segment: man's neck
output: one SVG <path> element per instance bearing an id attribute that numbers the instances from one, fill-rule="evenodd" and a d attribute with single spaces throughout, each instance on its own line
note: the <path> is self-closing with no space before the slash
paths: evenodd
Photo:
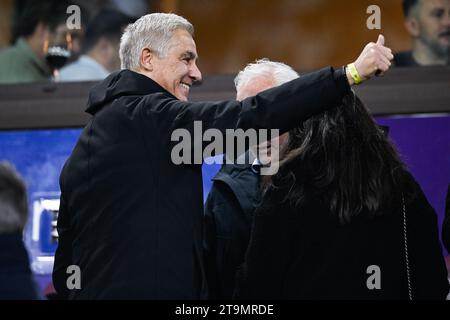
<path id="1" fill-rule="evenodd" d="M 412 54 L 414 59 L 418 64 L 422 66 L 435 65 L 447 65 L 449 61 L 448 62 L 448 57 L 443 57 L 436 54 L 430 47 L 425 44 L 420 40 L 416 40 L 413 45 L 413 49 Z"/>
<path id="2" fill-rule="evenodd" d="M 94 49 L 89 51 L 88 51 L 86 55 L 97 62 L 99 64 L 104 67 L 107 71 L 111 72 L 111 71 L 107 64 L 105 60 L 106 60 L 105 57 L 102 56 L 101 53 Z"/>

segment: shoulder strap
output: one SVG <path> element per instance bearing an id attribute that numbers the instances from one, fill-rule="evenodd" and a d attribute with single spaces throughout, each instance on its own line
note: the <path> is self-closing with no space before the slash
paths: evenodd
<path id="1" fill-rule="evenodd" d="M 409 257 L 408 251 L 407 230 L 406 211 L 406 207 L 403 192 L 402 194 L 402 199 L 403 219 L 403 224 L 404 244 L 405 254 L 406 270 L 407 274 L 408 294 L 409 300 L 413 300 L 412 294 L 412 290 L 410 274 Z"/>

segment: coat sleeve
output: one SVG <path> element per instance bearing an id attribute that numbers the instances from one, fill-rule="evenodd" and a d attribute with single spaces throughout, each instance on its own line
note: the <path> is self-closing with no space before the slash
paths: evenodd
<path id="1" fill-rule="evenodd" d="M 408 247 L 410 264 L 411 283 L 412 287 L 413 299 L 436 299 L 445 300 L 449 290 L 449 283 L 447 277 L 447 271 L 438 234 L 438 226 L 436 213 L 427 200 L 422 190 L 415 180 L 412 177 L 412 184 L 414 189 L 414 197 L 412 201 L 406 205 Z"/>
<path id="2" fill-rule="evenodd" d="M 214 184 L 207 198 L 204 209 L 204 230 L 203 245 L 205 261 L 205 266 L 206 274 L 208 285 L 208 289 L 209 299 L 217 299 L 219 296 L 219 285 L 218 276 L 219 278 L 216 262 L 216 238 L 215 215 L 214 211 L 215 195 L 215 189 Z"/>
<path id="3" fill-rule="evenodd" d="M 350 88 L 344 74 L 334 70 L 330 67 L 303 76 L 277 87 L 266 90 L 253 97 L 248 98 L 240 102 L 235 100 L 216 102 L 188 102 L 180 101 L 164 93 L 148 95 L 143 101 L 142 107 L 144 116 L 153 117 L 153 124 L 158 127 L 160 132 L 169 132 L 178 128 L 184 128 L 193 133 L 193 121 L 202 121 L 202 129 L 216 128 L 223 132 L 227 129 L 235 129 L 240 128 L 244 130 L 251 128 L 279 129 L 283 133 L 298 125 L 303 121 L 316 114 L 333 107 L 340 103 L 344 95 L 350 92 Z"/>
<path id="4" fill-rule="evenodd" d="M 66 284 L 67 276 L 66 271 L 68 266 L 73 264 L 72 259 L 72 238 L 70 224 L 70 217 L 67 208 L 67 204 L 62 193 L 60 200 L 60 205 L 57 222 L 58 240 L 58 246 L 55 255 L 54 265 L 52 277 L 54 286 L 59 298 L 62 299 L 67 299 L 69 291 Z"/>

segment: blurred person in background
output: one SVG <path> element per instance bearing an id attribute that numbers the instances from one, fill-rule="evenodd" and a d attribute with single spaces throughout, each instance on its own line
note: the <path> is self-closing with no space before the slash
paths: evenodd
<path id="1" fill-rule="evenodd" d="M 22 239 L 22 235 L 27 219 L 27 196 L 25 184 L 21 178 L 9 164 L 5 162 L 0 162 L 0 300 L 9 299 L 21 299 L 32 300 L 40 298 L 36 285 L 33 280 L 31 271 L 29 265 L 29 258 Z"/>
<path id="2" fill-rule="evenodd" d="M 408 32 L 412 36 L 413 47 L 412 51 L 402 52 L 395 54 L 394 61 L 396 66 L 402 67 L 415 66 L 442 65 L 450 65 L 450 0 L 403 0 L 403 8 L 405 19 L 405 26 Z"/>
<path id="3" fill-rule="evenodd" d="M 279 152 L 270 149 L 275 146 L 282 148 L 288 140 L 288 132 L 274 139 L 278 141 L 269 145 L 265 141 L 258 146 L 251 146 L 252 150 L 242 156 L 250 158 L 244 164 L 224 163 L 219 171 L 213 179 L 213 183 L 205 205 L 204 247 L 209 290 L 209 297 L 213 299 L 232 299 L 235 282 L 235 276 L 238 266 L 242 264 L 249 239 L 253 212 L 260 202 L 260 166 L 269 164 L 272 152 Z M 235 81 L 237 100 L 242 101 L 246 98 L 254 96 L 260 92 L 300 77 L 291 67 L 279 62 L 274 62 L 266 59 L 262 59 L 249 64 L 236 76 Z"/>
<path id="4" fill-rule="evenodd" d="M 111 2 L 110 7 L 115 9 L 127 15 L 136 19 L 144 15 L 149 13 L 150 9 L 149 6 L 149 2 L 145 0 L 111 0 Z"/>
<path id="5" fill-rule="evenodd" d="M 41 81 L 48 80 L 51 76 L 51 71 L 45 60 L 46 52 L 46 47 L 51 40 L 65 35 L 59 26 L 65 27 L 67 16 L 66 11 L 69 4 L 65 1 L 55 0 L 35 1 L 29 0 L 16 2 L 13 25 L 13 35 L 12 37 L 13 45 L 0 51 L 0 83 L 15 83 Z"/>
<path id="6" fill-rule="evenodd" d="M 113 71 L 120 69 L 120 61 L 119 52 L 120 38 L 126 26 L 134 21 L 131 18 L 120 12 L 113 10 L 104 10 L 94 17 L 88 26 L 85 35 L 82 45 L 82 54 L 77 61 L 71 63 L 61 69 L 60 76 L 60 81 L 90 81 L 101 80 L 107 77 Z"/>

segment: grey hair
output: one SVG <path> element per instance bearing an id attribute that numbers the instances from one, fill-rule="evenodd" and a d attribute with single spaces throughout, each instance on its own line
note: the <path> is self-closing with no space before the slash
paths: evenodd
<path id="1" fill-rule="evenodd" d="M 271 61 L 266 58 L 257 60 L 253 63 L 248 64 L 245 68 L 238 73 L 234 80 L 235 85 L 237 92 L 244 85 L 245 85 L 253 79 L 258 76 L 262 76 L 264 75 L 272 77 L 274 81 L 276 86 L 280 85 L 287 82 L 296 79 L 300 75 L 289 66 L 283 63 Z"/>
<path id="2" fill-rule="evenodd" d="M 183 17 L 170 13 L 153 13 L 141 17 L 135 22 L 127 26 L 121 38 L 119 53 L 121 62 L 121 68 L 137 71 L 140 65 L 139 61 L 142 48 L 148 47 L 160 57 L 165 57 L 170 46 L 171 39 L 176 29 L 183 29 L 193 35 L 194 31 L 193 25 Z"/>
<path id="3" fill-rule="evenodd" d="M 6 162 L 0 162 L 0 234 L 7 234 L 17 232 L 22 232 L 27 220 L 27 198 L 26 187 L 21 177 L 17 174 L 12 166 Z"/>

